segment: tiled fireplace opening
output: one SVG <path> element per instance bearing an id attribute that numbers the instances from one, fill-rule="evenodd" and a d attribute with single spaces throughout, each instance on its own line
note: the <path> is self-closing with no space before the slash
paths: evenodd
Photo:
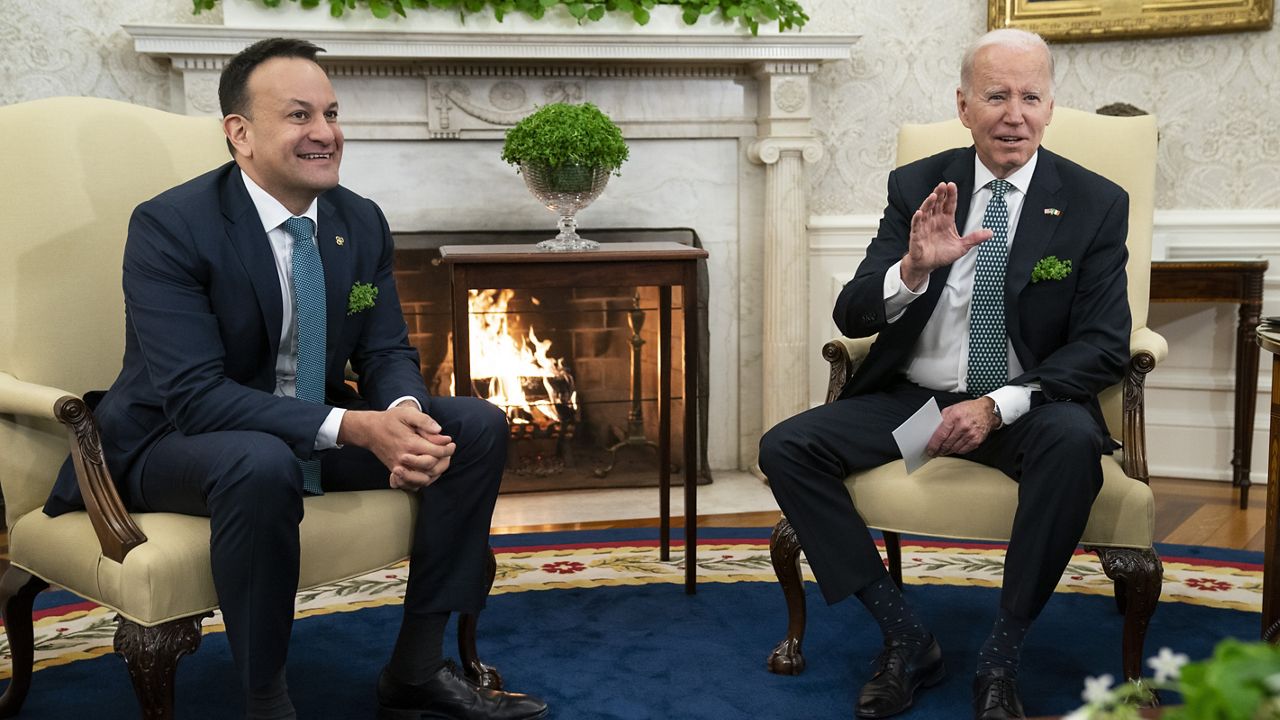
<path id="1" fill-rule="evenodd" d="M 502 492 L 656 485 L 658 480 L 656 444 L 658 437 L 658 288 L 609 286 L 607 278 L 583 278 L 570 288 L 512 289 L 503 313 L 491 308 L 485 316 L 487 326 L 504 325 L 510 338 L 504 344 L 520 346 L 528 356 L 541 354 L 564 369 L 563 375 L 546 379 L 527 375 L 518 383 L 531 403 L 558 392 L 559 403 L 509 411 L 513 428 Z M 550 236 L 548 231 L 506 232 L 396 232 L 396 282 L 411 341 L 419 351 L 424 378 L 433 395 L 452 394 L 451 315 L 448 268 L 438 262 L 442 245 L 532 243 Z M 682 467 L 683 397 L 682 339 L 680 331 L 685 304 L 679 288 L 673 288 L 672 386 L 677 396 L 671 404 L 673 464 Z M 693 230 L 585 230 L 582 235 L 606 242 L 670 240 L 698 246 Z M 700 267 L 700 280 L 701 388 L 707 388 L 706 269 Z M 710 481 L 706 453 L 708 404 L 704 395 L 699 405 L 699 482 Z M 472 372 L 496 358 L 476 356 L 484 346 L 472 321 Z M 473 381 L 477 395 L 488 396 L 492 384 L 478 377 Z M 633 356 L 638 345 L 638 379 L 633 371 Z M 544 409 L 556 414 L 560 420 L 552 424 Z M 680 474 L 672 473 L 673 484 L 680 482 Z M 639 380 L 639 402 L 633 389 Z"/>

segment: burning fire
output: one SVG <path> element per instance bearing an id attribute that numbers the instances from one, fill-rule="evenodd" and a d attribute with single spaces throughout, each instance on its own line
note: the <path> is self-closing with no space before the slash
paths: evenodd
<path id="1" fill-rule="evenodd" d="M 511 289 L 497 290 L 471 290 L 469 299 L 471 371 L 473 385 L 477 395 L 504 409 L 512 425 L 532 424 L 542 429 L 563 419 L 576 420 L 577 398 L 572 377 L 564 367 L 561 359 L 547 357 L 552 341 L 539 339 L 531 326 L 526 337 L 516 337 L 509 328 L 507 306 L 514 294 Z M 562 418 L 563 413 L 576 417 Z"/>

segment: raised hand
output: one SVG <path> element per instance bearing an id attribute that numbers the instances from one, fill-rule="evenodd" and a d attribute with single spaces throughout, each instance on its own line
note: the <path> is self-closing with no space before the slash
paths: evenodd
<path id="1" fill-rule="evenodd" d="M 904 283 L 913 290 L 919 288 L 933 270 L 951 264 L 964 255 L 973 247 L 992 237 L 992 230 L 981 228 L 963 237 L 958 234 L 955 219 L 959 191 L 954 183 L 939 183 L 912 216 L 908 252 L 902 261 L 901 276 Z"/>

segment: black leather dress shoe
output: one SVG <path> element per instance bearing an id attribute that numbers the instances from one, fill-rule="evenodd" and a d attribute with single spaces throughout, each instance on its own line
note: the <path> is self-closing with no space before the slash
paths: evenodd
<path id="1" fill-rule="evenodd" d="M 456 664 L 447 660 L 445 665 L 425 683 L 418 685 L 405 684 L 395 679 L 384 669 L 378 681 L 377 696 L 380 720 L 535 720 L 546 717 L 548 710 L 545 702 L 533 696 L 475 687 L 465 680 Z"/>
<path id="2" fill-rule="evenodd" d="M 904 645 L 896 639 L 887 640 L 881 653 L 876 662 L 877 670 L 870 680 L 861 688 L 856 707 L 856 716 L 862 718 L 886 718 L 907 710 L 913 703 L 915 693 L 919 688 L 934 686 L 943 680 L 945 673 L 941 650 L 935 638 L 931 634 L 924 645 Z"/>
<path id="3" fill-rule="evenodd" d="M 1006 668 L 994 668 L 977 673 L 973 685 L 973 704 L 975 720 L 1005 720 L 1025 717 L 1023 707 L 1017 692 L 1015 678 Z"/>

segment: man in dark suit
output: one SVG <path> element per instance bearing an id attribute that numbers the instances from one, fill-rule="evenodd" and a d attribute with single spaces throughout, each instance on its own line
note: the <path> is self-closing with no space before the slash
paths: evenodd
<path id="1" fill-rule="evenodd" d="M 377 205 L 337 185 L 343 142 L 335 93 L 309 42 L 276 38 L 255 43 L 227 63 L 218 89 L 232 162 L 140 204 L 131 218 L 123 265 L 127 337 L 122 371 L 96 408 L 108 466 L 131 510 L 185 513 L 210 517 L 212 569 L 229 641 L 243 686 L 249 718 L 294 718 L 285 680 L 285 664 L 299 570 L 299 526 L 305 494 L 386 487 L 414 492 L 420 498 L 402 624 L 393 654 L 376 688 L 382 718 L 541 718 L 547 706 L 534 697 L 473 688 L 443 659 L 442 634 L 451 611 L 478 611 L 484 604 L 488 530 L 505 459 L 508 430 L 504 413 L 479 398 L 429 398 L 403 321 L 392 274 L 392 237 Z M 83 505 L 68 462 L 45 508 L 51 516 Z M 358 378 L 358 393 L 343 382 L 348 361 Z"/>
<path id="2" fill-rule="evenodd" d="M 971 131 L 975 146 L 944 152 L 897 169 L 888 177 L 889 204 L 864 261 L 838 298 L 833 319 L 845 336 L 879 336 L 838 400 L 790 418 L 769 431 L 761 442 L 760 465 L 796 533 L 828 603 L 855 595 L 878 621 L 886 639 L 874 675 L 862 688 L 855 707 L 858 717 L 885 718 L 909 708 L 918 689 L 943 680 L 942 650 L 896 589 L 842 482 L 846 475 L 902 457 L 890 433 L 932 397 L 942 409 L 942 422 L 927 445 L 930 455 L 955 455 L 999 469 L 1019 483 L 1019 501 L 1007 554 L 998 620 L 980 652 L 974 687 L 974 716 L 983 720 L 1024 716 L 1016 688 L 1020 648 L 1026 632 L 1049 598 L 1085 528 L 1091 506 L 1102 485 L 1101 455 L 1113 450 L 1097 401 L 1097 393 L 1119 381 L 1127 361 L 1130 325 L 1125 276 L 1128 197 L 1120 187 L 1039 146 L 1053 111 L 1052 58 L 1042 38 L 1020 30 L 996 30 L 978 39 L 965 55 L 957 97 L 958 116 Z"/>

